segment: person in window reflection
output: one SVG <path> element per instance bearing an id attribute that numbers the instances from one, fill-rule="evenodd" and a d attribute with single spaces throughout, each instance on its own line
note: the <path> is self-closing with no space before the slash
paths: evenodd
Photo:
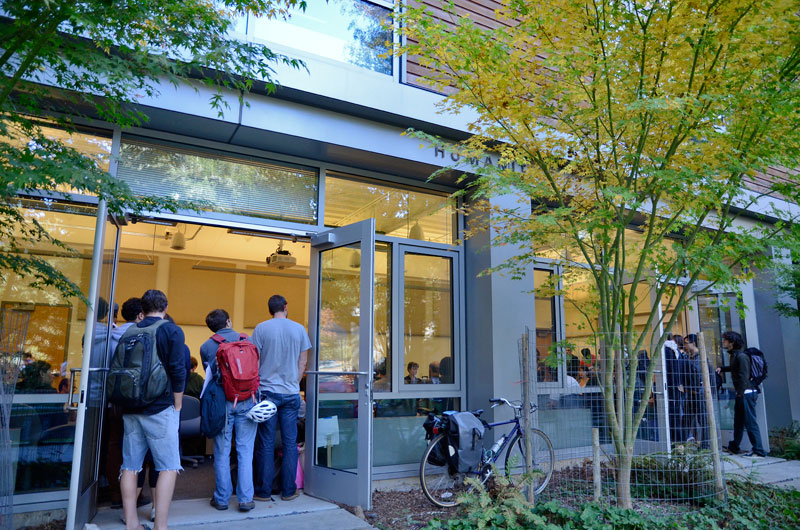
<path id="1" fill-rule="evenodd" d="M 448 356 L 441 359 L 439 363 L 439 376 L 441 384 L 451 384 L 454 382 L 453 369 L 453 362 L 451 357 Z"/>
<path id="2" fill-rule="evenodd" d="M 439 374 L 439 363 L 434 361 L 429 364 L 429 384 L 440 384 L 441 382 Z"/>
<path id="3" fill-rule="evenodd" d="M 51 365 L 45 361 L 35 360 L 26 366 L 20 374 L 17 386 L 17 392 L 22 393 L 55 393 L 56 389 L 52 387 L 53 382 L 53 378 L 51 374 Z"/>
<path id="4" fill-rule="evenodd" d="M 408 375 L 404 379 L 405 384 L 418 384 L 422 381 L 417 377 L 417 373 L 419 368 L 419 364 L 413 361 L 408 363 L 407 367 Z"/>

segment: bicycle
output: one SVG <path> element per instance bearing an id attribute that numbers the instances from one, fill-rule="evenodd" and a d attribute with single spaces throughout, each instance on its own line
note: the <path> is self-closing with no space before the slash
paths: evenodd
<path id="1" fill-rule="evenodd" d="M 490 400 L 491 408 L 504 404 L 514 409 L 514 419 L 493 423 L 482 422 L 489 429 L 513 423 L 511 431 L 496 442 L 490 450 L 484 449 L 478 469 L 470 473 L 459 473 L 452 470 L 446 456 L 454 454 L 455 450 L 448 442 L 447 432 L 444 432 L 444 419 L 429 411 L 428 418 L 434 422 L 432 430 L 433 436 L 424 453 L 420 466 L 420 481 L 423 492 L 430 501 L 437 506 L 448 507 L 456 505 L 458 493 L 471 491 L 475 486 L 467 478 L 474 477 L 482 484 L 486 483 L 492 475 L 494 469 L 491 465 L 496 463 L 501 454 L 505 452 L 504 470 L 507 478 L 514 484 L 516 478 L 523 473 L 525 462 L 525 444 L 520 423 L 522 405 L 511 402 L 504 398 L 495 398 Z M 551 479 L 553 471 L 554 453 L 551 441 L 543 431 L 531 427 L 532 466 L 532 485 L 537 496 L 543 491 Z M 484 411 L 480 409 L 472 412 L 478 419 Z M 532 404 L 531 412 L 535 412 L 538 407 Z"/>

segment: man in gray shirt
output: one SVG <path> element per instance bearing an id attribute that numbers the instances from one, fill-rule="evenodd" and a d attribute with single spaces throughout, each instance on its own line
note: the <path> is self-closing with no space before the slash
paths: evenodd
<path id="1" fill-rule="evenodd" d="M 260 323 L 255 329 L 251 339 L 258 349 L 260 356 L 260 399 L 269 399 L 277 406 L 277 414 L 268 420 L 259 424 L 255 450 L 255 500 L 270 501 L 274 474 L 274 439 L 277 426 L 280 421 L 283 456 L 281 471 L 281 500 L 292 500 L 299 495 L 295 482 L 298 454 L 296 442 L 298 414 L 301 403 L 299 383 L 305 371 L 308 353 L 311 343 L 304 326 L 288 319 L 287 302 L 282 295 L 273 295 L 268 302 L 269 311 L 273 318 Z"/>

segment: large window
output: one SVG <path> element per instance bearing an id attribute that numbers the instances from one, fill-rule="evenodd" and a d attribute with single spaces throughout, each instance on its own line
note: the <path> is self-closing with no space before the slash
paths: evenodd
<path id="1" fill-rule="evenodd" d="M 376 218 L 376 232 L 388 236 L 448 244 L 455 244 L 455 212 L 448 195 L 371 181 L 362 180 L 354 177 L 328 172 L 325 179 L 325 211 L 324 220 L 325 226 L 334 227 L 342 226 L 370 218 Z"/>
<path id="2" fill-rule="evenodd" d="M 392 75 L 392 56 L 383 56 L 388 52 L 387 43 L 392 43 L 392 31 L 383 25 L 389 18 L 391 10 L 377 4 L 360 0 L 328 0 L 308 2 L 306 9 L 294 11 L 287 20 L 248 17 L 249 34 L 254 38 L 295 48 L 331 59 L 348 63 L 387 75 Z"/>
<path id="3" fill-rule="evenodd" d="M 315 223 L 317 218 L 317 202 L 318 172 L 312 168 L 287 165 L 270 161 L 239 158 L 170 146 L 124 139 L 121 148 L 118 178 L 128 183 L 134 193 L 152 195 L 197 202 L 203 209 L 301 223 Z"/>

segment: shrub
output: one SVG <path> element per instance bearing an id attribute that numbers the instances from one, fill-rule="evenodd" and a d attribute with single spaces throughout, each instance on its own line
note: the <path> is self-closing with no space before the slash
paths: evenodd
<path id="1" fill-rule="evenodd" d="M 794 421 L 790 426 L 772 429 L 770 433 L 770 437 L 771 455 L 777 457 L 796 460 L 800 460 L 800 422 Z"/>

